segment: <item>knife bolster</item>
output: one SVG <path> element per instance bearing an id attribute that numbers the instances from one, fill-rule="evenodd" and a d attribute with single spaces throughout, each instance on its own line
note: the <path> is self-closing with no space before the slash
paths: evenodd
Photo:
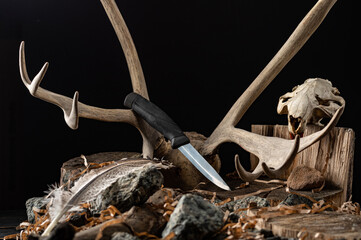
<path id="1" fill-rule="evenodd" d="M 184 135 L 176 137 L 174 137 L 174 138 L 169 141 L 171 141 L 171 145 L 173 149 L 179 148 L 179 147 L 184 145 L 190 143 L 190 140 Z"/>

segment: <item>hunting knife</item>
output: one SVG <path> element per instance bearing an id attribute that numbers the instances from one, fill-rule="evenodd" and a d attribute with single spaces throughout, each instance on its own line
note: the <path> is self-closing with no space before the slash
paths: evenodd
<path id="1" fill-rule="evenodd" d="M 162 110 L 158 106 L 136 93 L 132 92 L 126 96 L 124 103 L 126 107 L 130 108 L 146 121 L 147 123 L 162 134 L 163 134 L 166 139 L 170 140 L 172 148 L 174 149 L 178 148 L 181 152 L 203 175 L 213 183 L 219 187 L 226 190 L 230 190 L 229 186 L 225 182 L 221 177 L 214 169 L 190 143 L 190 141 L 177 124 Z"/>

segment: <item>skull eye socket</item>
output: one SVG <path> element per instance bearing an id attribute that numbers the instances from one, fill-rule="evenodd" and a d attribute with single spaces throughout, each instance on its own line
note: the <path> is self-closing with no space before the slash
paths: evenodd
<path id="1" fill-rule="evenodd" d="M 326 106 L 330 106 L 330 100 L 325 100 L 321 99 L 317 94 L 316 97 L 316 98 L 319 104 L 319 105 Z M 338 101 L 331 101 L 334 102 L 336 104 L 340 106 L 342 106 L 342 103 Z"/>
<path id="2" fill-rule="evenodd" d="M 284 103 L 288 101 L 291 97 L 286 97 L 281 99 L 281 103 Z"/>

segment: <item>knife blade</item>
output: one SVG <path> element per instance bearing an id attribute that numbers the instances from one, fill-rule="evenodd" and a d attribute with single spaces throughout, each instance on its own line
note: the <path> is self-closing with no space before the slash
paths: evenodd
<path id="1" fill-rule="evenodd" d="M 126 96 L 124 103 L 126 107 L 130 108 L 146 121 L 147 123 L 162 134 L 163 134 L 166 139 L 170 140 L 173 149 L 179 149 L 184 156 L 208 179 L 213 183 L 219 187 L 226 190 L 230 190 L 229 186 L 225 182 L 222 178 L 215 170 L 203 157 L 190 143 L 190 141 L 177 124 L 161 109 L 158 106 L 136 93 L 132 92 Z"/>

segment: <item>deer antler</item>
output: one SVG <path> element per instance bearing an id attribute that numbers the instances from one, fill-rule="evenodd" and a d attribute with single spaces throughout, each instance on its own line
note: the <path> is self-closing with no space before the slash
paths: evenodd
<path id="1" fill-rule="evenodd" d="M 120 12 L 114 0 L 100 0 L 104 8 L 116 34 L 122 47 L 127 62 L 132 84 L 133 91 L 141 95 L 145 98 L 149 100 L 146 84 L 143 72 L 139 58 L 133 41 L 130 33 Z"/>
<path id="2" fill-rule="evenodd" d="M 236 168 L 241 178 L 246 181 L 251 181 L 260 176 L 263 170 L 272 177 L 278 175 L 283 168 L 291 163 L 296 153 L 303 150 L 328 133 L 332 126 L 336 124 L 343 110 L 343 108 L 338 111 L 326 127 L 321 132 L 315 133 L 305 138 L 301 139 L 288 140 L 277 138 L 273 138 L 257 135 L 235 127 L 250 106 L 285 66 L 302 47 L 321 23 L 337 0 L 319 0 L 297 27 L 285 43 L 269 63 L 240 97 L 231 108 L 224 118 L 204 144 L 201 153 L 204 155 L 209 155 L 215 152 L 219 145 L 225 142 L 233 142 L 238 144 L 248 151 L 256 155 L 259 159 L 259 164 L 252 173 L 245 171 L 239 162 L 236 157 Z M 274 167 L 275 171 L 269 170 Z M 302 146 L 299 149 L 298 145 Z"/>
<path id="3" fill-rule="evenodd" d="M 25 58 L 24 42 L 20 44 L 19 59 L 20 74 L 23 82 L 28 89 L 31 95 L 38 98 L 56 105 L 60 107 L 63 111 L 65 120 L 69 127 L 73 129 L 77 129 L 79 120 L 79 117 L 111 122 L 123 122 L 128 123 L 136 127 L 141 133 L 143 140 L 143 157 L 148 158 L 153 158 L 155 144 L 160 135 L 143 120 L 135 115 L 131 110 L 119 109 L 106 109 L 90 106 L 82 103 L 78 101 L 79 93 L 75 92 L 73 99 L 44 89 L 39 86 L 46 73 L 49 64 L 46 62 L 40 71 L 31 82 L 27 72 Z M 114 0 L 101 0 L 120 42 L 126 58 L 132 82 L 133 91 L 148 99 L 148 94 L 141 65 L 133 42 L 131 36 L 122 16 Z"/>

